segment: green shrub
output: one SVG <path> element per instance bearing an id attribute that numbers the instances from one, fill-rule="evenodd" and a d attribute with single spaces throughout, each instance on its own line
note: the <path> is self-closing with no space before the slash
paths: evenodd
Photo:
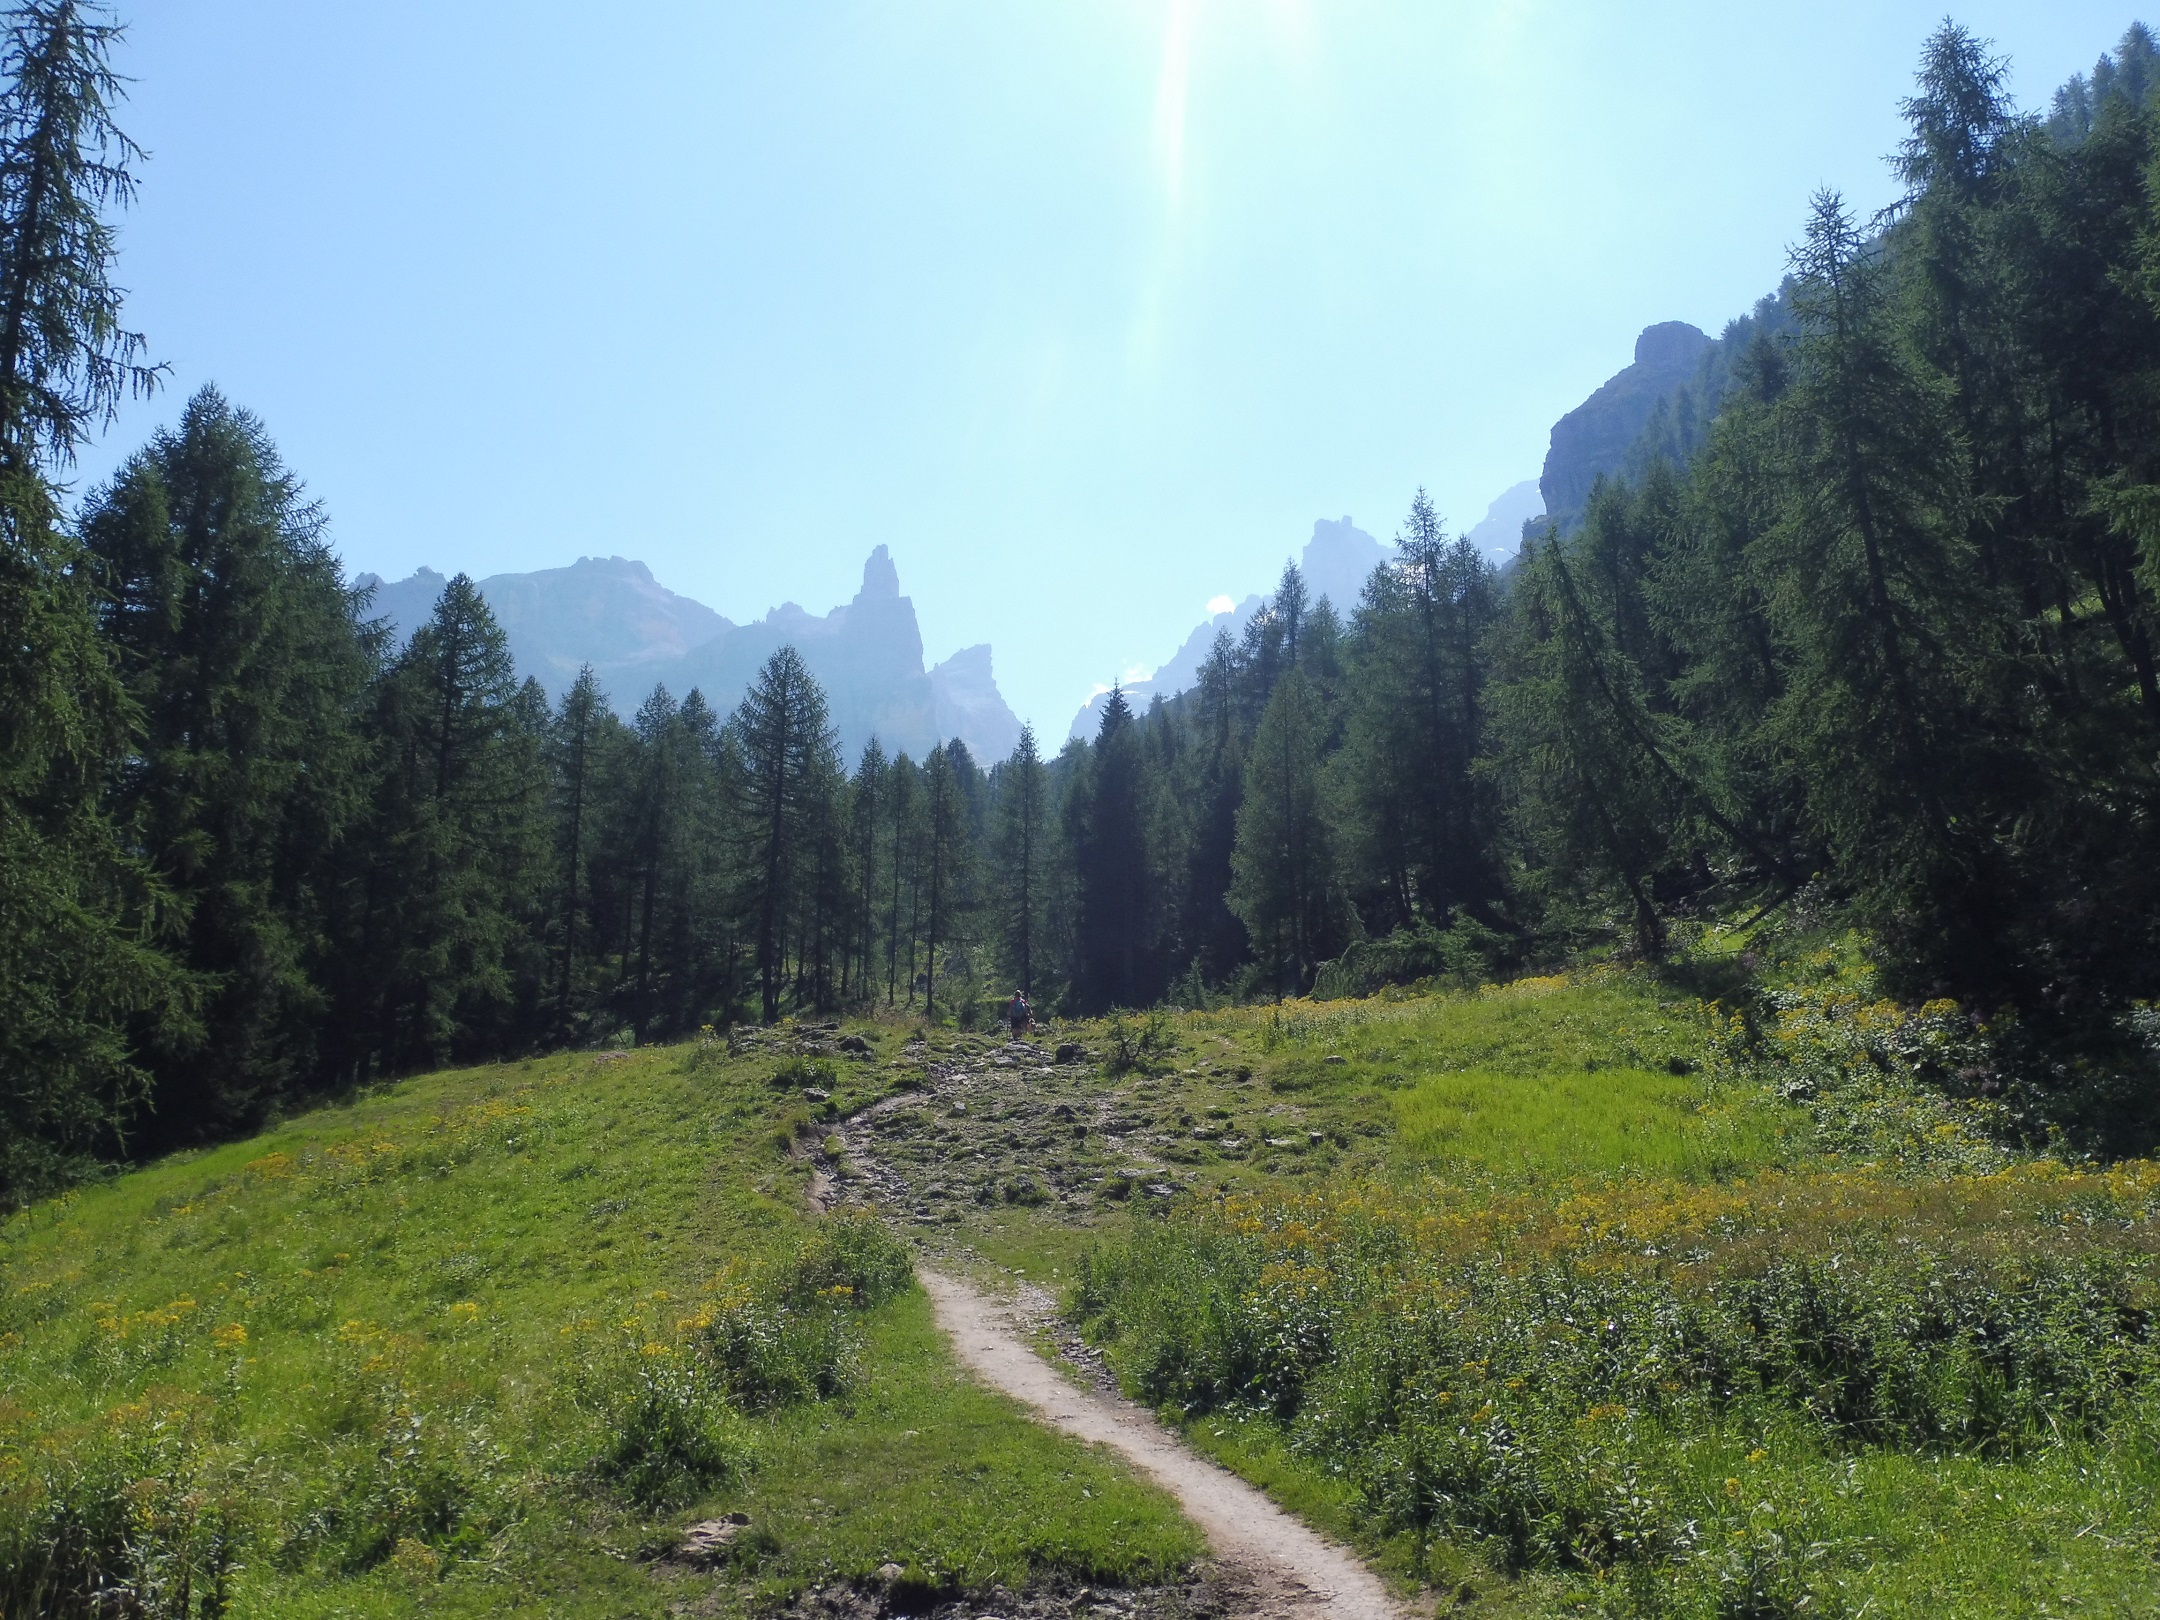
<path id="1" fill-rule="evenodd" d="M 831 1399 L 846 1392 L 856 1382 L 862 1342 L 851 1324 L 849 1303 L 829 1297 L 798 1306 L 746 1297 L 725 1302 L 699 1331 L 696 1346 L 716 1373 L 727 1395 L 747 1410 L 767 1411 L 804 1401 Z"/>
<path id="2" fill-rule="evenodd" d="M 1320 967 L 1311 994 L 1320 1001 L 1370 996 L 1387 986 L 1434 982 L 1471 987 L 1494 980 L 1514 950 L 1506 937 L 1468 917 L 1459 917 L 1445 930 L 1426 925 L 1352 943 L 1343 956 Z"/>
<path id="3" fill-rule="evenodd" d="M 1157 1008 L 1135 1018 L 1116 1008 L 1108 1017 L 1106 1032 L 1108 1047 L 1107 1067 L 1112 1074 L 1121 1075 L 1129 1072 L 1152 1073 L 1163 1067 L 1179 1047 L 1172 1017 L 1165 1009 Z"/>
<path id="4" fill-rule="evenodd" d="M 599 1415 L 603 1432 L 593 1463 L 596 1474 L 636 1503 L 649 1508 L 673 1505 L 741 1477 L 753 1465 L 754 1449 L 747 1425 L 730 1403 L 721 1373 L 705 1358 L 684 1347 L 651 1342 L 624 1345 L 585 1372 L 584 1393 Z"/>
<path id="5" fill-rule="evenodd" d="M 133 1403 L 114 1410 L 95 1426 L 31 1440 L 10 1419 L 25 1416 L 0 1400 L 0 1614 L 70 1620 L 118 1614 L 150 1620 L 211 1620 L 225 1613 L 248 1521 L 235 1483 L 214 1477 L 200 1441 L 201 1411 Z"/>
<path id="6" fill-rule="evenodd" d="M 1572 1569 L 1683 1568 L 1724 1614 L 1796 1614 L 1811 1591 L 1812 1540 L 1792 1513 L 1757 1523 L 1737 1501 L 1705 1513 L 1687 1446 L 1704 1435 L 1778 1432 L 1827 1457 L 1872 1448 L 1996 1457 L 2099 1438 L 2147 1408 L 2160 1363 L 2151 1304 L 2160 1216 L 2160 1167 L 2080 1174 L 2044 1166 L 1945 1183 L 1906 1184 L 1869 1172 L 1780 1177 L 1718 1188 L 1643 1183 L 1542 1201 L 1433 1190 L 1416 1200 L 1385 1190 L 1195 1202 L 1086 1256 L 1071 1306 L 1130 1388 L 1153 1405 L 1264 1416 L 1301 1453 L 1344 1484 L 1382 1535 L 1439 1529 L 1483 1538 L 1515 1566 Z"/>
<path id="7" fill-rule="evenodd" d="M 346 1573 L 369 1569 L 389 1558 L 402 1543 L 413 1542 L 455 1558 L 477 1554 L 503 1522 L 494 1505 L 490 1479 L 491 1450 L 482 1434 L 458 1431 L 456 1421 L 406 1405 L 386 1413 L 376 1431 L 332 1453 L 322 1494 L 304 1509 L 288 1545 L 291 1553 L 320 1553 Z"/>
<path id="8" fill-rule="evenodd" d="M 870 1211 L 843 1208 L 820 1224 L 794 1257 L 780 1292 L 786 1302 L 800 1307 L 825 1298 L 840 1298 L 857 1309 L 869 1309 L 903 1293 L 913 1280 L 913 1252 Z"/>
<path id="9" fill-rule="evenodd" d="M 487 1428 L 472 1412 L 445 1408 L 424 1398 L 426 1360 L 410 1337 L 351 1321 L 338 1334 L 330 1378 L 311 1410 L 308 1424 L 324 1462 L 287 1531 L 285 1549 L 288 1559 L 316 1557 L 347 1573 L 373 1569 L 409 1541 L 453 1558 L 478 1553 L 510 1517 L 495 1485 L 503 1460 Z"/>
<path id="10" fill-rule="evenodd" d="M 830 1091 L 839 1083 L 839 1068 L 832 1060 L 824 1058 L 796 1057 L 782 1064 L 773 1074 L 772 1083 L 777 1088 L 800 1089 L 815 1088 Z"/>

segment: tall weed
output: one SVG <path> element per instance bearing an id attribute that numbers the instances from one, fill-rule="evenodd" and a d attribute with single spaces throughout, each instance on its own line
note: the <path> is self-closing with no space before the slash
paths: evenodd
<path id="1" fill-rule="evenodd" d="M 101 1421 L 63 1437 L 31 1435 L 28 1414 L 0 1400 L 0 1614 L 68 1620 L 123 1614 L 150 1620 L 214 1620 L 226 1611 L 247 1519 L 241 1483 L 216 1473 L 203 1444 L 204 1413 L 200 1404 L 145 1400 L 113 1409 Z"/>
<path id="2" fill-rule="evenodd" d="M 2000 1456 L 2106 1432 L 2160 1371 L 2153 1322 L 2160 1168 L 2143 1164 L 2101 1174 L 2040 1165 L 1947 1183 L 1906 1183 L 1872 1172 L 1772 1177 L 1721 1187 L 1633 1185 L 1544 1198 L 1479 1198 L 1435 1183 L 1415 1197 L 1383 1189 L 1196 1202 L 1088 1255 L 1070 1305 L 1136 1394 L 1186 1411 L 1263 1413 L 1303 1455 L 1346 1483 L 1378 1531 L 1455 1531 L 1484 1539 L 1517 1566 L 1589 1569 L 1683 1565 L 1734 1593 L 1729 1612 L 1775 1612 L 1811 1539 L 1790 1517 L 1755 1525 L 1737 1503 L 1704 1499 L 1684 1442 L 1701 1434 L 1783 1432 L 1828 1455 L 1868 1446 Z M 1760 1541 L 1742 1570 L 1733 1537 Z"/>

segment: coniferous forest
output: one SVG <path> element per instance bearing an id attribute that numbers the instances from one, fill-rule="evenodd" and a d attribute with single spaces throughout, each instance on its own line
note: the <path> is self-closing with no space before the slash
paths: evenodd
<path id="1" fill-rule="evenodd" d="M 101 488 L 71 487 L 73 457 L 127 396 L 158 387 L 154 342 L 131 331 L 112 277 L 140 156 L 123 132 L 113 24 L 79 0 L 25 0 L 6 14 L 0 136 L 0 1204 L 33 1198 L 98 1164 L 236 1134 L 309 1100 L 437 1065 L 875 1006 L 974 1024 L 1015 988 L 1067 1012 L 1368 991 L 1393 980 L 1484 977 L 1604 948 L 1655 960 L 1702 918 L 1789 906 L 1849 917 L 1900 999 L 1955 1001 L 1997 1033 L 1991 1061 L 1946 1082 L 2019 1100 L 2039 1129 L 2142 1144 L 2157 1109 L 2147 1010 L 2160 988 L 2160 77 L 2142 29 L 2037 117 L 2011 105 L 2002 61 L 1954 24 L 1926 42 L 1896 162 L 1904 197 L 1881 217 L 1815 197 L 1772 309 L 1728 332 L 1715 415 L 1666 434 L 1635 475 L 1600 484 L 1579 527 L 1535 536 L 1501 576 L 1416 493 L 1390 563 L 1353 603 L 1311 599 L 1293 568 L 1240 639 L 1220 637 L 1195 688 L 1139 713 L 1113 694 L 1091 740 L 980 761 L 953 742 L 922 757 L 841 756 L 815 679 L 783 648 L 730 715 L 691 692 L 603 693 L 589 671 L 558 705 L 518 674 L 484 599 L 463 575 L 402 647 L 344 576 L 324 514 L 255 416 L 208 389 Z"/>

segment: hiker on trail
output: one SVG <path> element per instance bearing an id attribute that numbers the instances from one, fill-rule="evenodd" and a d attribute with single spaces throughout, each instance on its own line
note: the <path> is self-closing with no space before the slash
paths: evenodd
<path id="1" fill-rule="evenodd" d="M 1032 1009 L 1024 993 L 1016 990 L 1007 1005 L 1006 1011 L 1012 1037 L 1016 1040 L 1021 1039 L 1032 1025 Z"/>

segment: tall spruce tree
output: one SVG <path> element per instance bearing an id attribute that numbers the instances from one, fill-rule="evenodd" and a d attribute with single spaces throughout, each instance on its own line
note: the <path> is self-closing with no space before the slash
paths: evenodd
<path id="1" fill-rule="evenodd" d="M 1136 722 L 1122 690 L 1113 688 L 1105 705 L 1083 780 L 1076 783 L 1068 802 L 1068 835 L 1073 842 L 1077 891 L 1074 996 L 1080 1010 L 1091 1013 L 1146 1004 L 1155 999 L 1152 954 L 1153 889 L 1146 832 L 1147 793 L 1145 758 Z"/>
<path id="2" fill-rule="evenodd" d="M 0 14 L 0 634 L 11 654 L 0 662 L 0 1206 L 32 1196 L 123 1145 L 147 1081 L 133 1054 L 130 1027 L 170 1042 L 185 1030 L 189 984 L 154 947 L 165 908 L 150 868 L 119 834 L 101 799 L 109 771 L 127 755 L 134 717 L 97 629 L 95 601 L 77 544 L 65 533 L 49 475 L 129 392 L 150 388 L 157 374 L 138 363 L 143 341 L 121 325 L 110 214 L 131 199 L 136 149 L 111 118 L 121 83 L 109 63 L 119 33 L 99 7 L 62 0 L 33 0 Z"/>
<path id="3" fill-rule="evenodd" d="M 837 743 L 829 722 L 825 695 L 794 648 L 786 645 L 769 657 L 732 720 L 743 763 L 741 833 L 762 1015 L 767 1025 L 778 1021 L 786 988 L 791 925 L 801 901 L 807 863 L 815 859 L 834 775 Z"/>
<path id="4" fill-rule="evenodd" d="M 1322 746 L 1328 722 L 1319 691 L 1304 670 L 1293 666 L 1278 682 L 1257 729 L 1246 764 L 1230 901 L 1271 967 L 1277 994 L 1297 994 L 1309 985 L 1313 970 L 1342 943 L 1334 845 L 1322 789 Z"/>
<path id="5" fill-rule="evenodd" d="M 899 986 L 905 982 L 909 1006 L 914 996 L 914 949 L 917 906 L 920 835 L 920 773 L 904 751 L 892 763 L 887 780 L 883 819 L 889 854 L 886 862 L 890 895 L 885 898 L 885 970 L 887 1007 L 899 1005 Z"/>
<path id="6" fill-rule="evenodd" d="M 881 831 L 885 810 L 890 767 L 879 740 L 873 735 L 865 746 L 851 784 L 848 806 L 851 848 L 855 865 L 858 918 L 852 938 L 853 976 L 848 982 L 849 999 L 859 1002 L 874 1002 L 879 978 L 877 967 L 879 958 L 877 916 L 881 894 Z"/>
<path id="7" fill-rule="evenodd" d="M 1919 932 L 1899 947 L 1922 975 L 1947 968 L 1951 979 L 1978 987 L 2001 938 L 2003 890 L 1984 835 L 1988 776 L 2007 786 L 2019 762 L 1988 744 L 2005 731 L 1990 714 L 1990 669 L 2003 667 L 2005 621 L 1971 542 L 1970 492 L 1945 391 L 1914 367 L 1896 329 L 1889 268 L 1835 195 L 1817 197 L 1805 244 L 1794 255 L 1804 335 L 1793 384 L 1781 402 L 1789 457 L 1782 517 L 1755 546 L 1773 621 L 1792 654 L 1790 685 L 1771 723 L 1801 770 L 1832 856 L 1865 887 L 1869 917 L 1886 930 Z"/>
<path id="8" fill-rule="evenodd" d="M 556 1041 L 576 1040 L 591 1009 L 591 989 L 580 975 L 581 968 L 598 958 L 600 949 L 592 873 L 606 822 L 608 795 L 624 745 L 620 729 L 591 666 L 586 664 L 563 699 L 548 729 L 549 766 L 555 801 L 556 900 L 553 907 L 554 991 L 552 1031 Z"/>
<path id="9" fill-rule="evenodd" d="M 380 752 L 378 784 L 357 892 L 351 965 L 339 988 L 355 1008 L 336 1022 L 367 1040 L 354 1063 L 395 1072 L 512 1048 L 520 1035 L 521 995 L 534 996 L 547 975 L 539 959 L 539 926 L 547 911 L 548 833 L 543 702 L 517 682 L 505 638 L 475 583 L 462 574 L 449 581 L 433 612 L 379 684 L 371 724 Z"/>
<path id="10" fill-rule="evenodd" d="M 1032 726 L 1024 724 L 1012 754 L 997 769 L 995 818 L 991 852 L 993 874 L 988 887 L 995 900 L 999 936 L 1005 963 L 1022 994 L 1033 997 L 1038 948 L 1045 922 L 1045 892 L 1050 876 L 1049 782 Z"/>
<path id="11" fill-rule="evenodd" d="M 1500 610 L 1490 568 L 1471 545 L 1448 537 L 1422 488 L 1398 536 L 1398 561 L 1368 580 L 1349 650 L 1347 744 L 1338 767 L 1348 819 L 1348 847 L 1379 916 L 1393 926 L 1449 924 L 1460 907 L 1493 924 L 1500 895 L 1495 846 L 1496 813 L 1490 789 L 1476 767 L 1485 746 L 1487 641 Z"/>
<path id="12" fill-rule="evenodd" d="M 145 1047 L 156 1077 L 154 1141 L 171 1142 L 225 1134 L 258 1121 L 268 1106 L 291 1099 L 322 1079 L 317 1036 L 327 1004 L 321 987 L 336 971 L 329 931 L 338 847 L 366 806 L 359 707 L 375 658 L 315 508 L 305 502 L 258 422 L 206 388 L 191 400 L 176 431 L 161 432 L 90 505 L 83 533 L 111 593 L 103 627 L 143 726 L 113 800 L 120 819 L 182 905 L 186 919 L 173 951 L 205 988 L 201 1034 L 181 1044 L 151 1039 Z"/>

